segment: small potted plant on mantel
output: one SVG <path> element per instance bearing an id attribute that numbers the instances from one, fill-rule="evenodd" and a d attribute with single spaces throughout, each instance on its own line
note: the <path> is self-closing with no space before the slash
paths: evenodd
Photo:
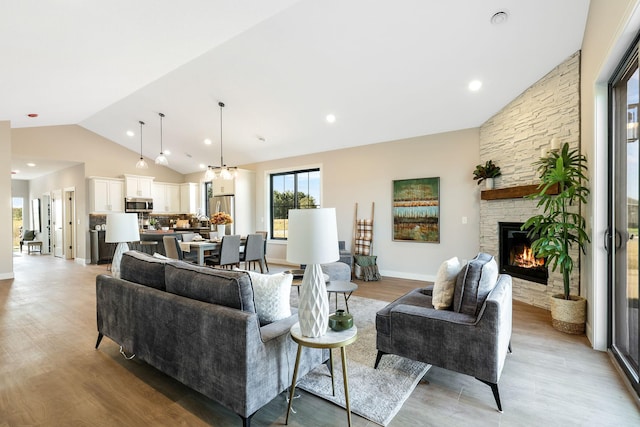
<path id="1" fill-rule="evenodd" d="M 528 236 L 534 240 L 531 248 L 535 256 L 539 258 L 545 257 L 553 272 L 559 267 L 563 277 L 563 294 L 552 295 L 550 302 L 553 327 L 564 332 L 574 334 L 583 334 L 585 330 L 586 312 L 586 298 L 570 294 L 570 277 L 574 264 L 570 250 L 574 244 L 585 254 L 585 244 L 590 241 L 586 231 L 586 221 L 580 212 L 580 203 L 586 203 L 589 189 L 582 184 L 588 183 L 586 159 L 577 149 L 571 149 L 567 142 L 559 150 L 552 151 L 536 162 L 541 180 L 536 193 L 526 197 L 538 200 L 537 206 L 543 208 L 543 213 L 532 217 L 524 223 L 521 230 L 529 230 Z M 548 194 L 548 190 L 558 185 L 558 194 Z"/>
<path id="2" fill-rule="evenodd" d="M 488 160 L 484 165 L 477 165 L 473 173 L 474 177 L 473 179 L 478 181 L 477 184 L 479 185 L 485 180 L 485 189 L 494 189 L 494 178 L 501 176 L 501 172 L 500 167 L 494 164 L 492 160 Z"/>

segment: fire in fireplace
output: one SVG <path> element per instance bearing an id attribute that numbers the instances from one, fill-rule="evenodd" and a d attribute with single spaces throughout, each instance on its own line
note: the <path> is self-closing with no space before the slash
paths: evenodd
<path id="1" fill-rule="evenodd" d="M 548 280 L 548 270 L 544 258 L 535 258 L 531 249 L 531 239 L 527 236 L 527 232 L 520 229 L 523 223 L 507 222 L 499 222 L 499 248 L 500 272 L 516 277 L 546 285 Z"/>

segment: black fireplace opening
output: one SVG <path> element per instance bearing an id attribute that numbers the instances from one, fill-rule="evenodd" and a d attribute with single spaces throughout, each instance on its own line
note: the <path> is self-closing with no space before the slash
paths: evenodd
<path id="1" fill-rule="evenodd" d="M 521 230 L 523 223 L 509 222 L 499 222 L 499 250 L 500 272 L 519 278 L 546 285 L 548 281 L 548 270 L 545 258 L 535 258 L 531 249 L 531 242 L 536 239 L 529 239 L 527 231 Z"/>

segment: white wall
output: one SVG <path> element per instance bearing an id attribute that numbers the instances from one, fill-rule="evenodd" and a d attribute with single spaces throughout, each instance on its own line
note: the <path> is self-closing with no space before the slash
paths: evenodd
<path id="1" fill-rule="evenodd" d="M 604 236 L 607 226 L 607 205 L 608 201 L 607 178 L 607 150 L 608 144 L 607 121 L 607 82 L 627 49 L 640 29 L 640 15 L 637 0 L 591 0 L 588 18 L 582 48 L 581 81 L 581 124 L 582 148 L 590 163 L 590 174 L 591 194 L 587 214 L 589 232 L 592 241 L 587 250 L 585 262 L 581 263 L 581 271 L 584 293 L 588 301 L 587 310 L 587 336 L 595 349 L 603 350 L 607 348 L 608 319 L 607 270 L 607 256 L 604 246 Z"/>
<path id="2" fill-rule="evenodd" d="M 23 198 L 23 229 L 31 229 L 31 218 L 32 214 L 31 209 L 31 201 L 29 193 L 29 181 L 23 180 L 11 179 L 11 194 L 12 198 Z"/>
<path id="3" fill-rule="evenodd" d="M 0 279 L 10 279 L 14 277 L 13 271 L 12 236 L 12 214 L 11 191 L 11 160 L 12 150 L 10 121 L 0 121 L 0 170 L 5 178 L 0 178 L 0 200 L 4 200 L 4 208 L 0 208 Z"/>
<path id="4" fill-rule="evenodd" d="M 350 247 L 353 234 L 356 202 L 359 207 L 358 218 L 371 218 L 371 203 L 375 202 L 373 253 L 378 256 L 378 266 L 382 274 L 387 276 L 427 280 L 433 280 L 441 261 L 453 256 L 469 259 L 477 254 L 479 246 L 479 191 L 472 174 L 479 157 L 479 129 L 470 129 L 296 157 L 242 166 L 256 171 L 256 230 L 268 230 L 268 198 L 269 173 L 276 171 L 292 170 L 320 165 L 322 176 L 322 207 L 335 207 L 337 212 L 339 237 Z M 440 177 L 441 236 L 439 244 L 392 241 L 392 180 L 427 177 Z M 286 244 L 270 242 L 267 259 L 273 262 L 286 262 Z M 467 224 L 462 223 L 462 217 L 467 217 Z"/>

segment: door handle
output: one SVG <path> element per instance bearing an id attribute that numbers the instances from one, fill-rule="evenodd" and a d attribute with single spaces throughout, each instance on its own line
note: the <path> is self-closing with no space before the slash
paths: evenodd
<path id="1" fill-rule="evenodd" d="M 621 231 L 616 230 L 615 233 L 615 239 L 614 246 L 615 244 L 615 249 L 620 249 L 622 246 L 624 241 L 620 232 Z"/>
<path id="2" fill-rule="evenodd" d="M 604 246 L 605 250 L 609 255 L 610 251 L 610 247 L 609 243 L 611 238 L 611 234 L 610 229 L 609 227 L 605 232 L 604 237 Z"/>

